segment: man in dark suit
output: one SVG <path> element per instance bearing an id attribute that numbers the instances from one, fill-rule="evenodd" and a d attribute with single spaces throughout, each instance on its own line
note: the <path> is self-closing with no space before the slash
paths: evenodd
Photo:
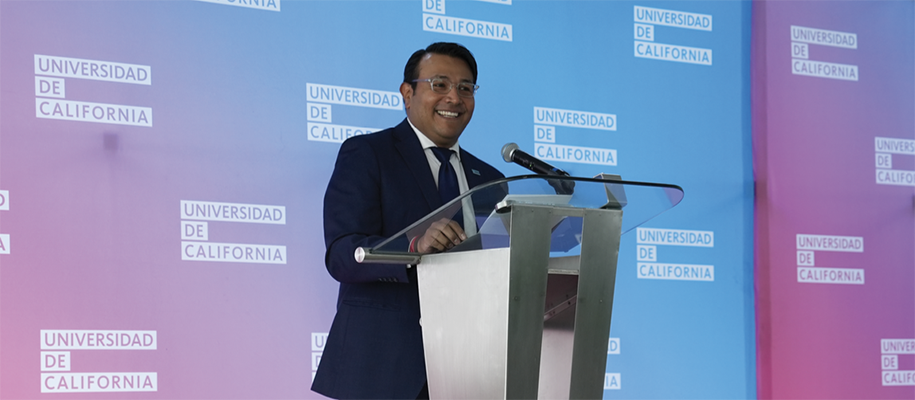
<path id="1" fill-rule="evenodd" d="M 407 62 L 400 89 L 408 117 L 397 126 L 377 133 L 350 138 L 342 144 L 325 196 L 324 211 L 327 270 L 340 283 L 337 310 L 312 387 L 314 391 L 335 398 L 364 398 L 411 399 L 428 397 L 415 273 L 408 265 L 358 264 L 353 257 L 357 247 L 371 247 L 392 236 L 447 202 L 453 195 L 439 193 L 453 186 L 454 193 L 503 177 L 499 171 L 459 147 L 458 139 L 473 115 L 477 73 L 476 61 L 467 49 L 456 43 L 434 43 L 425 49 L 416 51 Z M 467 238 L 459 222 L 443 220 L 432 225 L 424 234 L 403 242 L 403 250 L 431 253 L 446 250 Z"/>

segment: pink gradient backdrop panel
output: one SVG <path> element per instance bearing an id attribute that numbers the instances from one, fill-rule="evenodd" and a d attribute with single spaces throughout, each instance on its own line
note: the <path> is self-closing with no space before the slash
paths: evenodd
<path id="1" fill-rule="evenodd" d="M 915 208 L 915 118 L 915 90 L 913 54 L 913 2 L 793 2 L 767 1 L 754 5 L 754 130 L 756 177 L 758 182 L 757 255 L 759 394 L 764 398 L 912 398 L 915 393 Z M 887 145 L 902 151 L 888 155 Z"/>

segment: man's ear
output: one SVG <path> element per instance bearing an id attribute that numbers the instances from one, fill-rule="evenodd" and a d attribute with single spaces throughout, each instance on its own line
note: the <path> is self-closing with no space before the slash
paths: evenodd
<path id="1" fill-rule="evenodd" d="M 411 99 L 413 94 L 413 89 L 412 85 L 406 82 L 403 82 L 400 87 L 400 92 L 402 96 L 405 108 L 408 109 L 410 104 Z"/>

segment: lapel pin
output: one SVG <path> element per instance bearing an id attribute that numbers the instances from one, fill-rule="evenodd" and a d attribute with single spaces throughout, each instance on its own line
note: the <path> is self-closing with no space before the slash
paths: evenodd
<path id="1" fill-rule="evenodd" d="M 475 175 L 479 176 L 481 175 L 479 171 L 475 169 L 471 169 L 472 173 Z"/>

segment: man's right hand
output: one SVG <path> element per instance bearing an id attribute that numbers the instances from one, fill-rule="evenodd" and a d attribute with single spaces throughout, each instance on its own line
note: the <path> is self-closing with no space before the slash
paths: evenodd
<path id="1" fill-rule="evenodd" d="M 447 250 L 464 241 L 467 237 L 463 230 L 457 222 L 451 219 L 443 219 L 434 222 L 418 240 L 416 246 L 417 251 L 424 254 L 429 253 L 441 252 Z"/>

